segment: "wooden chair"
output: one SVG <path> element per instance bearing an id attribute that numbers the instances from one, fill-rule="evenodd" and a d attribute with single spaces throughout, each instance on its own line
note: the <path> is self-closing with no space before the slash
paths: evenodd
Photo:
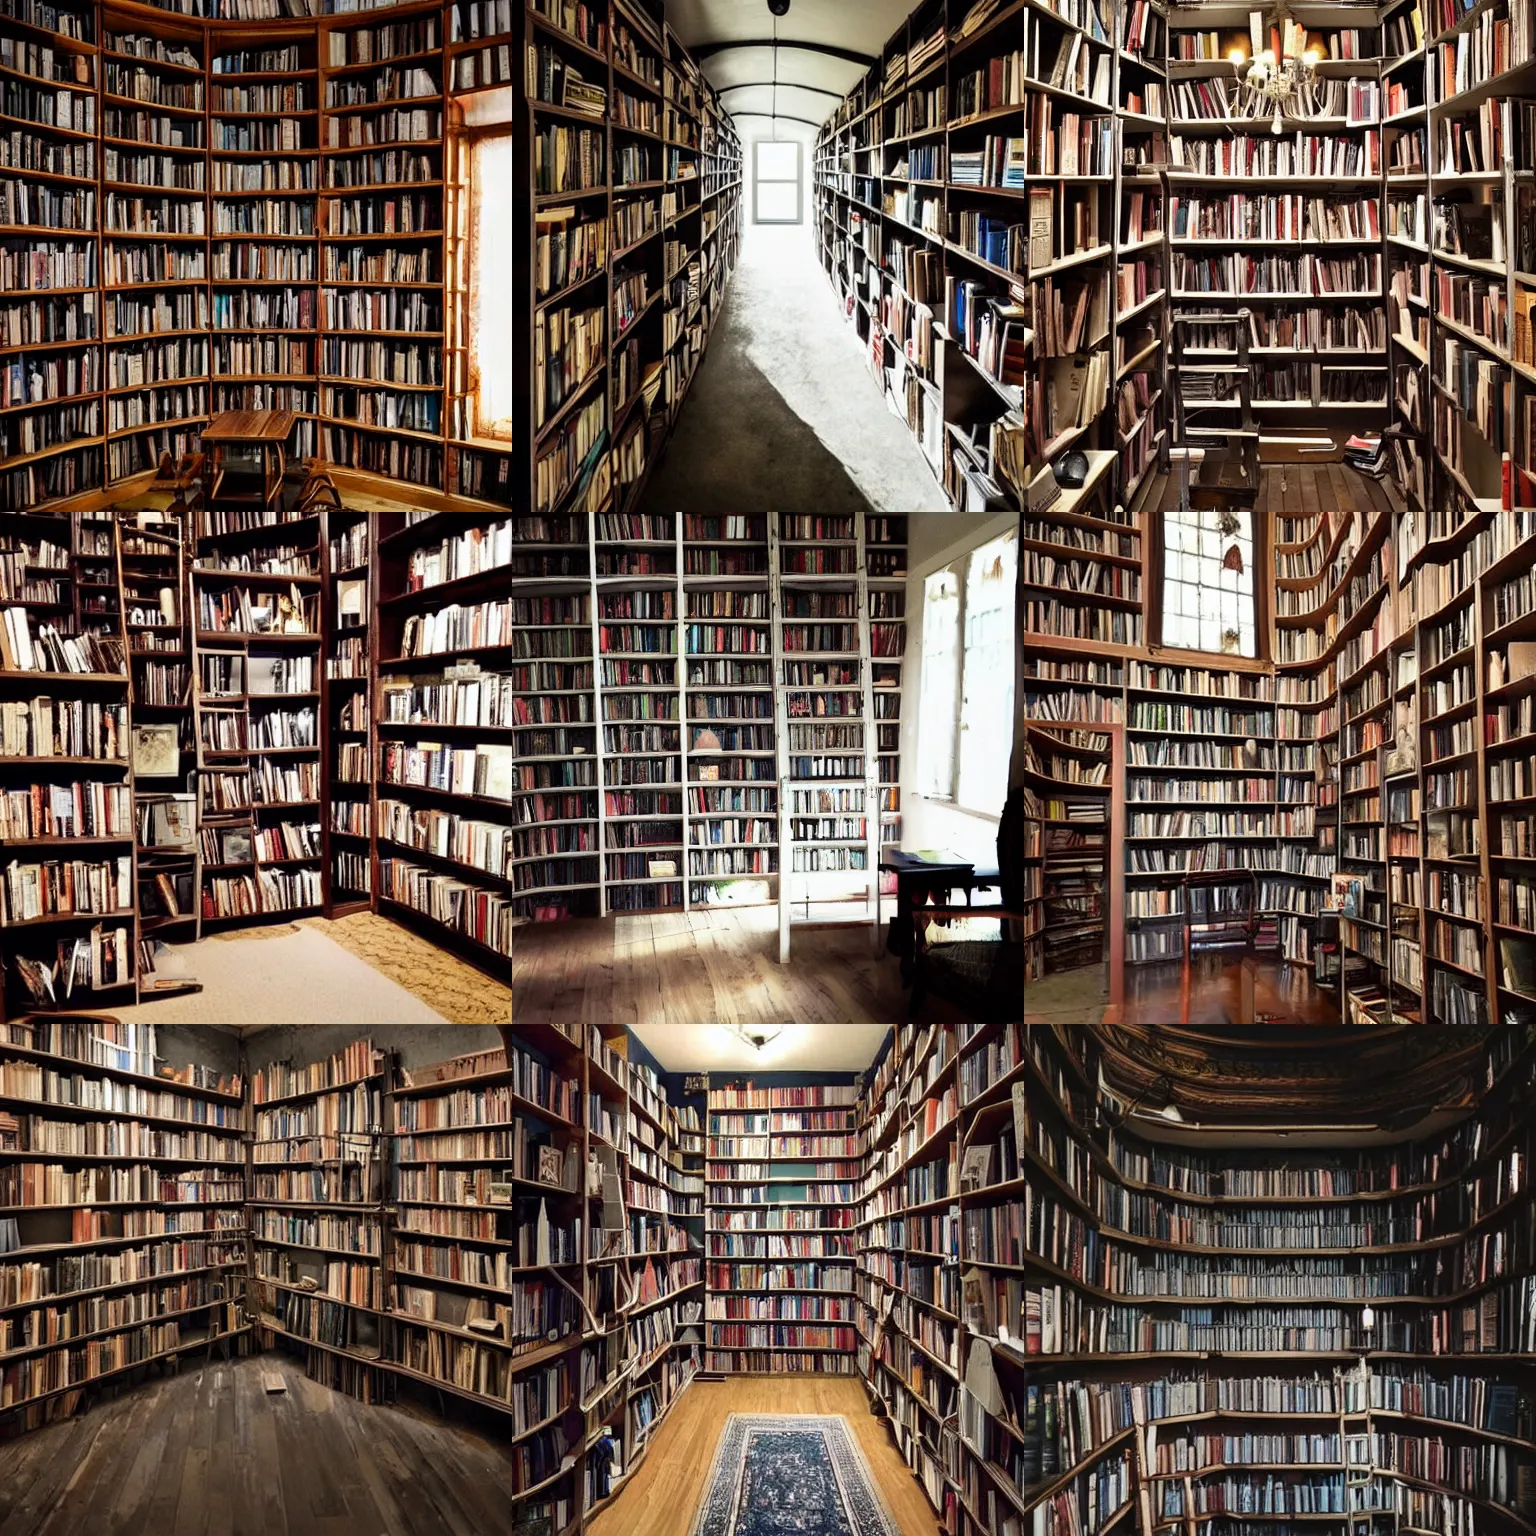
<path id="1" fill-rule="evenodd" d="M 303 512 L 328 508 L 339 510 L 343 509 L 343 502 L 331 472 L 316 459 L 305 461 L 306 477 L 296 505 L 296 510 Z"/>
<path id="2" fill-rule="evenodd" d="M 187 453 L 174 461 L 168 451 L 160 456 L 155 478 L 150 485 L 150 490 L 174 492 L 172 510 L 185 512 L 191 505 L 200 503 L 205 456 L 201 453 Z"/>

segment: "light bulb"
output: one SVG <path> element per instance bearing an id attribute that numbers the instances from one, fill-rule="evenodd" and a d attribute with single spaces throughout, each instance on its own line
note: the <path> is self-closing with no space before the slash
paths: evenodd
<path id="1" fill-rule="evenodd" d="M 1235 47 L 1229 52 L 1228 59 L 1235 66 L 1241 66 L 1245 61 L 1245 54 L 1241 47 Z"/>
<path id="2" fill-rule="evenodd" d="M 1376 1318 L 1374 1309 L 1368 1305 L 1363 1310 L 1361 1316 L 1361 1324 L 1363 1329 L 1368 1332 L 1374 1328 Z"/>
<path id="3" fill-rule="evenodd" d="M 1315 68 L 1319 61 L 1321 56 L 1316 49 L 1308 49 L 1303 56 L 1304 61 L 1309 68 Z"/>

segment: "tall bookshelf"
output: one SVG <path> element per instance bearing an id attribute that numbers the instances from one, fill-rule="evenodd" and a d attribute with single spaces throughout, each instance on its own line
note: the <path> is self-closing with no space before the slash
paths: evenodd
<path id="1" fill-rule="evenodd" d="M 192 701 L 192 653 L 188 610 L 188 514 L 122 514 L 121 539 L 122 600 L 135 722 L 159 736 L 152 761 L 143 750 L 135 751 L 132 782 L 137 868 L 135 904 L 139 912 L 139 995 L 170 996 L 197 989 L 194 981 L 173 975 L 154 977 L 159 946 L 171 937 L 183 942 L 201 935 L 201 858 L 196 833 L 196 732 Z M 174 748 L 175 763 L 158 761 L 161 749 Z"/>
<path id="2" fill-rule="evenodd" d="M 0 228 L 0 312 L 4 317 L 0 366 L 5 369 L 0 399 L 0 488 L 8 508 L 37 508 L 101 486 L 105 474 L 102 337 L 101 94 L 98 10 L 92 0 L 52 7 L 29 0 L 8 0 L 5 10 L 11 53 L 0 68 L 0 88 L 17 142 L 0 178 L 4 224 Z M 43 375 L 44 399 L 33 406 L 29 374 Z"/>
<path id="3" fill-rule="evenodd" d="M 530 448 L 519 447 L 513 471 L 538 513 L 634 511 L 660 459 L 711 334 L 739 251 L 742 162 L 740 139 L 719 99 L 667 22 L 663 0 L 607 0 L 572 13 L 552 0 L 540 0 L 526 14 L 532 72 L 517 108 L 528 121 L 527 151 L 513 168 L 517 200 L 532 210 L 519 215 L 515 268 L 517 372 L 530 380 Z"/>
<path id="4" fill-rule="evenodd" d="M 156 35 L 140 32 L 105 11 L 101 52 L 102 110 L 103 289 L 114 293 L 107 334 L 115 343 L 106 347 L 106 448 L 108 481 L 121 481 L 155 467 L 165 452 L 175 458 L 195 448 L 197 431 L 210 415 L 208 336 L 211 214 L 208 193 L 209 124 L 202 29 L 171 27 Z"/>
<path id="5" fill-rule="evenodd" d="M 372 633 L 375 613 L 372 554 L 374 539 L 371 514 L 328 510 L 322 516 L 326 545 L 326 586 L 321 618 L 325 629 L 325 673 L 321 683 L 321 718 L 329 747 L 322 761 L 321 799 L 327 809 L 323 829 L 326 916 L 335 917 L 368 907 L 373 888 L 374 770 L 375 752 Z"/>
<path id="6" fill-rule="evenodd" d="M 961 1136 L 956 1083 L 957 1042 L 951 1026 L 898 1025 L 883 1056 L 866 1077 L 858 1102 L 864 1160 L 857 1229 L 857 1361 L 877 1414 L 885 1418 L 903 1456 L 939 1513 L 954 1519 L 952 1422 L 958 1406 L 959 1365 L 959 1160 Z"/>
<path id="7" fill-rule="evenodd" d="M 774 783 L 731 772 L 730 761 L 754 771 L 765 753 L 776 752 L 773 676 L 774 637 L 771 618 L 773 550 L 767 515 L 722 516 L 683 514 L 681 532 L 687 782 L 684 788 L 687 837 L 688 905 L 694 907 L 771 899 L 779 873 L 779 787 Z"/>
<path id="8" fill-rule="evenodd" d="M 522 598 L 506 596 L 513 544 L 513 519 L 496 513 L 463 514 L 385 513 L 370 523 L 377 546 L 376 670 L 380 695 L 376 709 L 378 754 L 373 788 L 377 857 L 375 907 L 422 929 L 501 979 L 511 952 L 512 899 L 518 876 L 511 828 L 513 763 L 518 743 L 502 740 L 502 727 L 470 723 L 484 709 L 501 719 L 503 668 L 523 651 L 517 633 Z"/>
<path id="9" fill-rule="evenodd" d="M 362 1038 L 335 1055 L 297 1069 L 283 1062 L 259 1066 L 251 1077 L 253 1128 L 248 1206 L 251 1234 L 251 1305 L 262 1345 L 301 1346 L 312 1378 L 374 1402 L 389 1394 L 370 1363 L 382 1357 L 381 1323 L 390 1261 L 386 1237 L 384 1109 L 388 1064 L 384 1053 Z"/>
<path id="10" fill-rule="evenodd" d="M 214 338 L 211 376 L 215 410 L 292 410 L 297 418 L 287 448 L 294 457 L 310 457 L 317 451 L 317 281 L 319 270 L 315 200 L 318 178 L 320 86 L 318 40 L 313 31 L 252 29 L 209 33 L 209 163 L 212 186 L 212 293 Z"/>
<path id="11" fill-rule="evenodd" d="M 313 910 L 322 905 L 320 709 L 323 668 L 321 618 L 324 550 L 318 513 L 198 512 L 197 551 L 191 574 L 195 708 L 198 732 L 199 831 L 202 848 L 204 925 Z"/>
<path id="12" fill-rule="evenodd" d="M 328 423 L 322 435 L 327 460 L 435 489 L 444 488 L 445 153 L 443 15 L 434 13 L 365 24 L 330 22 L 323 31 L 319 84 L 324 103 L 319 125 L 326 188 L 319 209 L 320 306 L 327 320 L 316 347 L 320 408 Z M 330 325 L 330 313 L 361 304 L 369 310 L 366 340 L 349 324 Z M 417 324 L 434 335 L 414 335 Z"/>
<path id="13" fill-rule="evenodd" d="M 10 514 L 0 540 L 3 619 L 8 629 L 0 662 L 0 776 L 7 833 L 0 846 L 5 883 L 0 899 L 0 926 L 6 933 L 2 1007 L 93 1007 L 134 998 L 137 956 L 136 859 L 129 754 L 132 731 L 131 680 L 123 645 L 116 523 L 74 514 Z"/>
<path id="14" fill-rule="evenodd" d="M 125 1384 L 132 1373 L 232 1339 L 245 1349 L 237 1275 L 246 1262 L 244 1111 L 240 1080 L 194 1067 L 171 1079 L 161 1074 L 153 1026 L 54 1021 L 0 1024 L 0 1224 L 10 1229 L 0 1265 L 5 1301 L 0 1310 L 8 1430 L 31 1429 L 75 1411 L 87 1389 Z"/>
<path id="15" fill-rule="evenodd" d="M 22 136 L 5 174 L 6 323 L 0 367 L 22 366 L 0 410 L 26 403 L 0 436 L 6 503 L 31 508 L 104 487 L 145 484 L 163 454 L 193 451 L 208 416 L 229 409 L 292 409 L 297 419 L 288 451 L 447 493 L 463 508 L 512 502 L 511 428 L 480 395 L 470 298 L 475 200 L 508 173 L 511 69 L 522 38 L 506 0 L 418 4 L 382 23 L 306 5 L 280 20 L 240 6 L 233 15 L 81 0 L 50 8 L 15 0 L 6 15 L 23 47 L 2 66 Z M 40 400 L 21 382 L 36 370 L 45 378 Z"/>
<path id="16" fill-rule="evenodd" d="M 857 1345 L 853 1321 L 854 1212 L 849 1205 L 860 1154 L 856 1085 L 759 1086 L 711 1082 L 708 1103 L 708 1257 L 706 1370 L 728 1374 L 785 1373 L 853 1375 Z"/>
<path id="17" fill-rule="evenodd" d="M 1299 1500 L 1320 1529 L 1349 1530 L 1489 1518 L 1524 1523 L 1520 1498 L 1490 1473 L 1499 1442 L 1528 1449 L 1529 1258 L 1491 1265 L 1480 1232 L 1520 1228 L 1531 1193 L 1501 1180 L 1530 1134 L 1517 1109 L 1532 1080 L 1530 1030 L 1494 1030 L 1473 1073 L 1483 1091 L 1468 1119 L 1413 1143 L 1280 1154 L 1253 1136 L 1213 1157 L 1095 1117 L 1099 1060 L 1084 1032 L 998 1035 L 995 1026 L 961 1026 L 961 1107 L 967 1123 L 961 1178 L 961 1315 L 967 1368 L 985 1340 L 1000 1391 L 1001 1413 L 961 1388 L 957 1460 L 946 1488 L 962 1536 L 1017 1527 L 1066 1489 L 1099 1484 L 1085 1529 L 1203 1527 L 1236 1503 L 1245 1519 L 1294 1518 Z M 1254 1243 L 1240 1280 L 1212 1262 L 1230 1226 L 1271 1234 Z M 1193 1274 L 1211 1275 L 1201 1306 L 1190 1305 Z M 1445 1168 L 1466 1177 L 1458 1196 L 1446 1199 Z M 1027 1237 L 1016 1224 L 1025 1207 L 1042 1215 Z"/>
<path id="18" fill-rule="evenodd" d="M 879 772 L 876 754 L 864 518 L 780 513 L 778 521 L 775 608 L 776 725 L 781 746 L 778 755 L 781 876 L 779 883 L 780 960 L 787 960 L 794 923 L 827 920 L 827 907 L 851 920 L 873 922 L 878 937 Z M 863 903 L 862 913 L 849 908 L 855 900 Z"/>

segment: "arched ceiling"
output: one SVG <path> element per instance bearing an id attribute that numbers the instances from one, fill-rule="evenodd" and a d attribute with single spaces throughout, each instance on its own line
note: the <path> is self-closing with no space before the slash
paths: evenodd
<path id="1" fill-rule="evenodd" d="M 787 16 L 774 18 L 765 0 L 666 0 L 666 20 L 698 60 L 707 79 L 725 93 L 724 102 L 746 137 L 769 137 L 776 100 L 771 82 L 779 81 L 776 102 L 783 137 L 811 137 L 868 69 L 912 7 L 913 0 L 792 0 Z M 781 47 L 760 46 L 777 36 Z"/>
<path id="2" fill-rule="evenodd" d="M 1317 1125 L 1364 1123 L 1403 1133 L 1436 1112 L 1471 1106 L 1479 1091 L 1490 1027 L 1401 1026 L 1374 1029 L 1326 1027 L 1194 1027 L 1102 1024 L 1086 1026 L 1097 1038 L 1103 1082 L 1126 1104 L 1145 1108 L 1137 1129 L 1161 1129 L 1155 1117 L 1167 1104 L 1176 1108 L 1185 1127 L 1290 1122 Z"/>

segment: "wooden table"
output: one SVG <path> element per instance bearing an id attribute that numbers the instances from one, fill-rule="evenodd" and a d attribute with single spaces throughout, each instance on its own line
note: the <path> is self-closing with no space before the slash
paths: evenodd
<path id="1" fill-rule="evenodd" d="M 943 904 L 952 888 L 965 888 L 968 900 L 974 874 L 974 863 L 946 853 L 940 861 L 926 860 L 898 848 L 888 846 L 883 850 L 879 863 L 879 870 L 896 873 L 897 914 L 887 933 L 887 951 L 900 956 L 902 981 L 910 984 L 913 967 L 912 944 L 913 913 L 916 908 L 929 903 Z"/>
<path id="2" fill-rule="evenodd" d="M 209 452 L 205 497 L 210 508 L 220 498 L 227 472 L 225 457 L 230 448 L 254 449 L 259 453 L 261 465 L 261 490 L 222 495 L 223 501 L 265 507 L 280 495 L 287 464 L 286 445 L 297 418 L 291 411 L 229 411 L 216 416 L 201 432 L 202 443 Z"/>

